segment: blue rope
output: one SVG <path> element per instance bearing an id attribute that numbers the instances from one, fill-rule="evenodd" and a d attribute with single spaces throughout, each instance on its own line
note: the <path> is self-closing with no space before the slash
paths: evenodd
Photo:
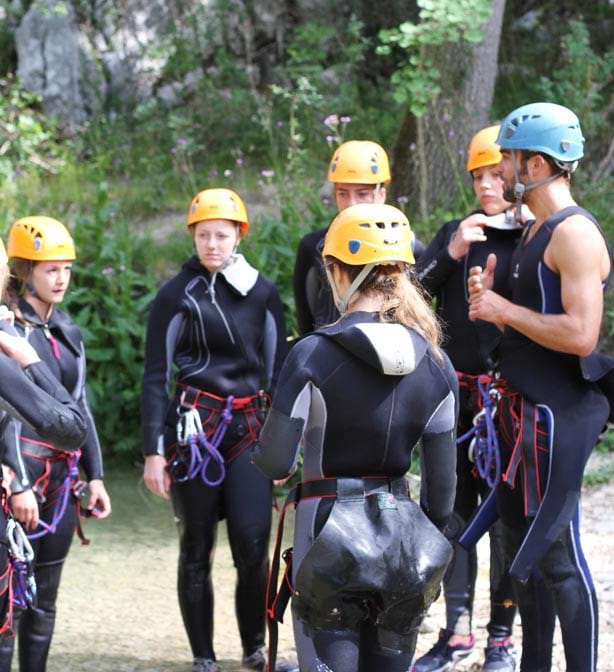
<path id="1" fill-rule="evenodd" d="M 472 437 L 470 448 L 479 476 L 492 488 L 497 485 L 501 477 L 501 459 L 498 438 L 494 422 L 494 418 L 497 408 L 499 394 L 495 387 L 491 386 L 490 382 L 486 383 L 478 379 L 477 384 L 479 393 L 482 400 L 483 408 L 475 417 L 473 421 L 474 425 L 470 430 L 457 439 L 457 446 Z"/>
<path id="2" fill-rule="evenodd" d="M 33 540 L 38 539 L 49 534 L 55 533 L 66 511 L 69 497 L 71 493 L 73 484 L 78 478 L 79 474 L 78 467 L 80 451 L 76 451 L 68 454 L 66 458 L 67 468 L 67 472 L 56 499 L 53 511 L 51 523 L 47 523 L 39 518 L 39 530 L 35 532 L 27 534 L 28 539 Z"/>
<path id="3" fill-rule="evenodd" d="M 229 396 L 226 400 L 226 404 L 219 421 L 211 437 L 208 438 L 203 430 L 187 435 L 187 445 L 189 449 L 189 464 L 185 477 L 176 478 L 177 481 L 182 482 L 199 477 L 207 486 L 214 487 L 220 484 L 224 481 L 226 474 L 225 460 L 218 449 L 222 442 L 233 417 L 232 412 L 233 396 Z M 211 465 L 217 465 L 218 473 L 217 478 L 209 476 L 209 470 Z"/>

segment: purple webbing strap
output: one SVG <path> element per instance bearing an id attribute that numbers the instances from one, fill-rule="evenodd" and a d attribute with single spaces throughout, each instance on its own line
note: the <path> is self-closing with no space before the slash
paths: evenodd
<path id="1" fill-rule="evenodd" d="M 54 506 L 51 523 L 47 523 L 42 520 L 38 521 L 40 530 L 27 534 L 28 539 L 33 540 L 38 539 L 49 534 L 55 533 L 66 511 L 68 500 L 72 490 L 72 483 L 77 480 L 79 474 L 78 469 L 79 455 L 79 451 L 70 454 L 67 460 L 67 473 L 61 486 L 59 494 L 56 499 Z"/>
<path id="2" fill-rule="evenodd" d="M 229 396 L 226 400 L 226 404 L 219 421 L 211 437 L 207 438 L 204 431 L 189 435 L 187 439 L 190 450 L 190 463 L 188 471 L 188 480 L 199 476 L 206 485 L 213 487 L 219 485 L 224 481 L 226 473 L 225 461 L 218 449 L 222 442 L 233 417 L 232 412 L 233 396 Z M 213 462 L 217 464 L 219 472 L 217 478 L 210 478 L 208 474 L 209 467 Z"/>

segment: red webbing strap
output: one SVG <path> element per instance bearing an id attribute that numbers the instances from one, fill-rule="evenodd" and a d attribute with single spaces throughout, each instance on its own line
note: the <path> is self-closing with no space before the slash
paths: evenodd
<path id="1" fill-rule="evenodd" d="M 275 670 L 278 646 L 278 625 L 283 615 L 283 610 L 279 613 L 281 604 L 278 598 L 279 591 L 277 586 L 279 574 L 281 551 L 281 546 L 283 538 L 283 530 L 286 511 L 289 506 L 296 504 L 300 497 L 299 490 L 300 483 L 290 491 L 282 508 L 279 517 L 277 528 L 275 545 L 266 588 L 266 619 L 269 636 L 268 656 L 267 671 L 271 672 Z M 286 606 L 290 595 L 292 590 L 285 602 Z M 284 579 L 284 586 L 288 585 Z"/>
<path id="2" fill-rule="evenodd" d="M 91 540 L 85 536 L 82 523 L 83 516 L 81 513 L 79 504 L 77 506 L 78 513 L 77 518 L 77 524 L 76 529 L 77 535 L 80 540 L 81 545 L 91 545 Z"/>
<path id="3" fill-rule="evenodd" d="M 12 563 L 8 559 L 6 571 L 0 576 L 0 585 L 6 581 L 6 585 L 2 589 L 0 593 L 0 598 L 7 593 L 7 613 L 0 629 L 0 635 L 8 632 L 12 632 L 14 604 L 13 603 L 13 570 Z"/>

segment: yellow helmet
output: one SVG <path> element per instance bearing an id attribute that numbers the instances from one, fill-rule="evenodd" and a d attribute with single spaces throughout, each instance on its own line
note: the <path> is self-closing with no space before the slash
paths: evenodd
<path id="1" fill-rule="evenodd" d="M 389 183 L 391 179 L 388 156 L 383 148 L 377 142 L 353 140 L 344 143 L 336 149 L 329 165 L 328 174 L 328 180 L 334 183 L 371 184 Z"/>
<path id="2" fill-rule="evenodd" d="M 408 219 L 403 212 L 391 205 L 367 203 L 350 206 L 337 215 L 331 224 L 326 235 L 322 256 L 331 256 L 349 265 L 379 264 L 401 262 L 411 264 L 415 263 L 413 248 L 414 235 L 410 227 Z"/>
<path id="3" fill-rule="evenodd" d="M 9 258 L 20 258 L 33 261 L 75 260 L 76 256 L 74 242 L 67 228 L 58 220 L 44 216 L 29 216 L 18 220 L 12 225 L 9 231 L 7 245 L 7 250 Z"/>
<path id="4" fill-rule="evenodd" d="M 8 257 L 4 243 L 0 238 L 0 266 L 5 266 L 8 262 Z"/>
<path id="5" fill-rule="evenodd" d="M 495 125 L 483 129 L 474 135 L 469 145 L 467 157 L 467 171 L 471 172 L 476 169 L 481 167 L 499 164 L 502 157 L 499 146 L 495 142 L 499 133 L 500 125 Z"/>
<path id="6" fill-rule="evenodd" d="M 199 192 L 193 199 L 188 212 L 187 222 L 188 227 L 201 221 L 220 219 L 231 220 L 240 224 L 242 238 L 246 235 L 249 229 L 249 224 L 246 209 L 242 200 L 234 191 L 223 188 L 211 188 Z"/>

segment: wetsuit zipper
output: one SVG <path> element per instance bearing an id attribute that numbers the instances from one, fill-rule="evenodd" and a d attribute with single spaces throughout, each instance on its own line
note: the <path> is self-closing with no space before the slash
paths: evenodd
<path id="1" fill-rule="evenodd" d="M 218 311 L 225 325 L 231 341 L 234 346 L 235 340 L 226 318 L 224 314 L 216 300 L 215 295 L 215 281 L 217 276 L 217 272 L 213 272 L 210 283 L 207 283 L 209 288 L 212 303 Z"/>

